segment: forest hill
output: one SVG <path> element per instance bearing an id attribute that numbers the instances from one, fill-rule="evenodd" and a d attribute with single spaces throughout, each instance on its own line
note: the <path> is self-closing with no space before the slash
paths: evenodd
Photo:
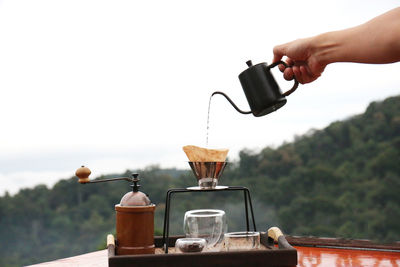
<path id="1" fill-rule="evenodd" d="M 294 142 L 284 144 L 275 149 L 268 147 L 257 153 L 247 150 L 240 151 L 238 160 L 227 165 L 221 183 L 248 187 L 252 193 L 257 228 L 264 231 L 271 225 L 279 226 L 286 234 L 369 239 L 389 242 L 400 240 L 400 141 L 400 96 L 395 96 L 382 101 L 371 103 L 363 114 L 342 121 L 334 122 L 324 129 L 311 131 L 305 135 L 297 137 Z M 32 189 L 25 189 L 13 196 L 7 194 L 0 198 L 0 235 L 1 245 L 0 266 L 20 266 L 79 254 L 95 250 L 104 242 L 107 233 L 113 233 L 115 228 L 114 206 L 129 189 L 125 183 L 106 183 L 93 186 L 83 186 L 74 177 L 59 181 L 51 190 L 42 184 Z M 193 186 L 194 179 L 189 170 L 161 169 L 154 166 L 138 171 L 143 178 L 141 182 L 157 207 L 156 212 L 156 235 L 161 233 L 166 191 L 170 188 Z M 229 214 L 228 226 L 231 231 L 243 227 L 243 217 L 236 204 L 241 196 L 217 194 L 212 198 L 199 196 L 189 199 L 177 199 L 174 203 L 176 212 L 171 214 L 171 234 L 182 232 L 182 216 L 185 210 L 204 206 L 223 209 Z M 111 176 L 129 176 L 130 172 Z"/>

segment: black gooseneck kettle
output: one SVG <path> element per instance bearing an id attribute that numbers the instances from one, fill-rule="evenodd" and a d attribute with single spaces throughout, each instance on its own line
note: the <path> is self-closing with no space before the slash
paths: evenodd
<path id="1" fill-rule="evenodd" d="M 275 111 L 287 103 L 287 101 L 285 97 L 288 96 L 296 90 L 298 86 L 298 81 L 294 78 L 294 84 L 292 88 L 283 94 L 269 69 L 281 64 L 287 67 L 291 67 L 281 60 L 270 65 L 266 63 L 260 63 L 255 65 L 254 66 L 250 60 L 245 63 L 248 65 L 248 69 L 239 74 L 239 79 L 250 107 L 252 111 L 243 111 L 237 107 L 234 103 L 225 93 L 218 91 L 212 93 L 212 95 L 219 94 L 224 96 L 239 113 L 248 114 L 252 113 L 256 117 L 260 117 Z"/>

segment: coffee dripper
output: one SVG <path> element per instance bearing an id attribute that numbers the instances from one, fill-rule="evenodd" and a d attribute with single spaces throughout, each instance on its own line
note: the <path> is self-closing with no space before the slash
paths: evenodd
<path id="1" fill-rule="evenodd" d="M 237 107 L 237 106 L 225 93 L 218 91 L 212 93 L 212 96 L 218 94 L 223 95 L 238 112 L 244 114 L 252 114 L 257 117 L 263 116 L 277 110 L 287 103 L 287 101 L 285 97 L 288 96 L 296 90 L 298 86 L 298 82 L 294 77 L 294 84 L 292 88 L 284 93 L 282 93 L 270 70 L 271 69 L 280 64 L 284 65 L 286 68 L 289 67 L 284 61 L 279 61 L 269 65 L 266 63 L 261 63 L 253 65 L 251 59 L 245 63 L 248 65 L 248 69 L 239 74 L 239 79 L 245 94 L 251 110 L 249 111 L 243 111 Z"/>

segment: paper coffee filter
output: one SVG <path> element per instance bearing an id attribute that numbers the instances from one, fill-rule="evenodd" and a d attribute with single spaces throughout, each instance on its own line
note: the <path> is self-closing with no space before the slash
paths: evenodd
<path id="1" fill-rule="evenodd" d="M 225 162 L 229 149 L 211 149 L 199 147 L 191 145 L 188 145 L 183 147 L 183 149 L 187 156 L 190 162 Z"/>

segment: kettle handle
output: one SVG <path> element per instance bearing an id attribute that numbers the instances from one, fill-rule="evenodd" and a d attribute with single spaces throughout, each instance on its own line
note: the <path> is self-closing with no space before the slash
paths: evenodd
<path id="1" fill-rule="evenodd" d="M 285 96 L 288 96 L 295 91 L 298 87 L 299 83 L 295 77 L 294 78 L 294 84 L 292 88 L 281 95 Z M 281 64 L 285 66 L 285 68 L 287 68 L 291 67 L 286 62 L 282 61 L 278 61 L 274 63 L 273 63 L 268 66 L 268 68 L 273 68 L 278 65 Z"/>
<path id="2" fill-rule="evenodd" d="M 246 114 L 250 114 L 253 112 L 251 111 L 244 111 L 240 110 L 230 98 L 224 93 L 220 91 L 216 91 L 212 93 L 211 97 L 216 94 L 219 94 L 224 96 L 230 103 L 239 113 Z"/>

